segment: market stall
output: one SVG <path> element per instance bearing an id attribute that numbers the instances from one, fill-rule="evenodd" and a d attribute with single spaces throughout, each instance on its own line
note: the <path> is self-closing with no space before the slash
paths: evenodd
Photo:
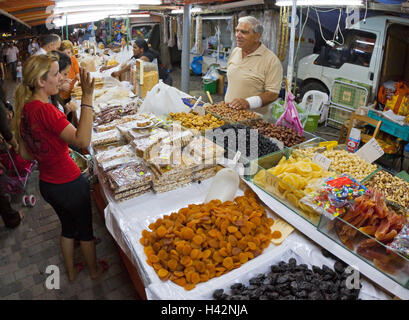
<path id="1" fill-rule="evenodd" d="M 274 125 L 270 115 L 243 112 L 227 113 L 223 104 L 197 106 L 196 100 L 179 92 L 180 96 L 170 94 L 174 99 L 171 104 L 161 109 L 157 102 L 164 98 L 154 88 L 143 101 L 135 102 L 130 96 L 104 99 L 96 103 L 94 129 L 90 151 L 94 162 L 106 225 L 121 250 L 132 278 L 138 279 L 138 293 L 150 299 L 198 299 L 227 298 L 214 292 L 223 288 L 226 295 L 234 283 L 250 281 L 255 283 L 254 277 L 260 273 L 267 273 L 270 265 L 287 262 L 292 258 L 305 269 L 330 267 L 328 278 L 337 274 L 333 267 L 336 260 L 322 256 L 320 246 L 326 249 L 391 294 L 404 299 L 408 298 L 405 273 L 407 258 L 398 253 L 399 272 L 397 276 L 384 271 L 384 266 L 365 258 L 341 241 L 338 233 L 334 234 L 328 226 L 334 219 L 325 210 L 312 211 L 299 200 L 320 189 L 308 188 L 306 177 L 327 178 L 326 172 L 337 174 L 348 174 L 369 187 L 380 181 L 370 176 L 379 168 L 338 147 L 339 150 L 326 150 L 328 143 L 307 132 L 299 133 L 287 127 Z M 235 247 L 228 241 L 238 241 L 237 226 L 230 225 L 233 237 L 220 238 L 214 248 L 203 237 L 211 227 L 182 224 L 181 228 L 191 228 L 192 237 L 186 233 L 183 248 L 169 241 L 181 234 L 182 230 L 174 230 L 171 217 L 196 206 L 210 210 L 205 200 L 217 171 L 228 166 L 238 158 L 241 165 L 236 167 L 241 176 L 241 185 L 233 197 L 242 197 L 259 206 L 265 225 L 261 226 L 262 217 L 251 222 L 266 232 L 262 238 L 242 243 L 243 248 L 232 251 Z M 282 172 L 260 173 L 277 165 L 283 157 L 290 159 L 291 154 L 301 156 L 299 166 L 304 187 L 295 175 L 294 168 L 288 171 L 287 178 L 283 177 Z M 349 298 L 386 299 L 387 295 L 365 279 L 361 290 L 348 292 Z M 313 162 L 314 154 L 323 152 L 322 156 L 332 161 L 330 167 L 322 170 L 320 161 Z M 233 145 L 226 144 L 223 135 L 228 132 L 232 133 L 235 140 Z M 214 274 L 202 273 L 206 263 L 214 269 Z M 342 293 L 334 291 L 317 297 L 328 298 L 333 294 L 340 298 Z M 168 240 L 164 242 L 154 242 L 158 235 Z M 258 146 L 256 152 L 251 148 L 257 138 Z M 248 142 L 247 146 L 239 146 L 242 141 Z M 303 292 L 299 298 L 309 298 Z M 389 202 L 398 200 L 387 196 Z M 168 91 L 179 91 L 169 86 Z M 395 209 L 397 214 L 407 214 Z M 221 229 L 214 234 L 216 239 Z M 370 225 L 365 225 L 367 233 Z M 289 293 L 283 288 L 283 294 Z M 179 156 L 179 161 L 173 162 Z"/>

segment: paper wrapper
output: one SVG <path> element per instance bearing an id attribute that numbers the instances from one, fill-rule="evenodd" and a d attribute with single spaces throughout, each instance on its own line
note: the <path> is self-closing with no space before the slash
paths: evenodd
<path id="1" fill-rule="evenodd" d="M 93 133 L 92 136 L 91 143 L 93 146 L 104 145 L 102 144 L 107 144 L 119 141 L 121 138 L 120 132 L 116 129 L 112 130 L 111 130 L 98 133 Z"/>
<path id="2" fill-rule="evenodd" d="M 107 162 L 109 161 L 117 158 L 130 157 L 135 155 L 135 152 L 130 145 L 123 145 L 125 146 L 113 147 L 115 148 L 110 148 L 97 154 L 95 158 L 98 163 Z"/>
<path id="3" fill-rule="evenodd" d="M 152 175 L 148 168 L 144 164 L 140 163 L 133 163 L 124 167 L 119 167 L 107 173 L 107 176 L 110 182 L 111 187 L 116 193 L 145 185 L 149 183 L 152 179 Z"/>

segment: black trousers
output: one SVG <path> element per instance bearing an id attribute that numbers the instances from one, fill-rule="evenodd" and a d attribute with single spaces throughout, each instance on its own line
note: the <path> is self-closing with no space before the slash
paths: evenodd
<path id="1" fill-rule="evenodd" d="M 13 80 L 16 81 L 17 77 L 17 73 L 16 71 L 17 65 L 17 61 L 13 62 L 11 62 L 9 63 L 12 75 Z"/>
<path id="2" fill-rule="evenodd" d="M 90 193 L 88 181 L 81 175 L 74 181 L 62 184 L 54 184 L 46 182 L 40 180 L 40 192 L 42 196 L 53 208 L 57 214 L 60 220 L 62 228 L 61 235 L 66 238 L 75 239 L 83 241 L 89 241 L 94 239 L 92 224 L 92 214 Z"/>

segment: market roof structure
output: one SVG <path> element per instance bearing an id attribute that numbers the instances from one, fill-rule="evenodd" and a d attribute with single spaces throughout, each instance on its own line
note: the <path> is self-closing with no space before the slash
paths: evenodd
<path id="1" fill-rule="evenodd" d="M 4 14 L 20 22 L 29 27 L 45 24 L 47 18 L 50 14 L 50 12 L 47 13 L 47 7 L 53 6 L 55 3 L 54 1 L 44 0 L 0 0 L 0 13 Z"/>

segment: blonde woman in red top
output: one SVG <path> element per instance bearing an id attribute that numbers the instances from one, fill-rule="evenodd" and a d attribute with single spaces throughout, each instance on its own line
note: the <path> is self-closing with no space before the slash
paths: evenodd
<path id="1" fill-rule="evenodd" d="M 86 148 L 90 144 L 93 117 L 92 98 L 94 87 L 94 81 L 85 69 L 80 69 L 81 84 L 83 93 L 81 104 L 81 114 L 77 130 L 67 119 L 66 116 L 53 105 L 49 103 L 49 97 L 58 93 L 62 78 L 59 72 L 59 65 L 56 57 L 49 55 L 37 55 L 29 58 L 25 63 L 23 69 L 23 82 L 18 87 L 15 94 L 16 109 L 15 124 L 20 154 L 24 159 L 37 160 L 40 176 L 39 182 L 41 195 L 53 208 L 59 217 L 62 229 L 61 236 L 61 246 L 69 281 L 73 281 L 76 276 L 76 269 L 74 263 L 74 237 L 80 239 L 81 249 L 92 279 L 98 278 L 107 266 L 105 262 L 97 263 L 95 245 L 92 224 L 92 215 L 89 186 L 87 180 L 81 175 L 81 171 L 69 155 L 68 144 L 81 148 Z"/>

